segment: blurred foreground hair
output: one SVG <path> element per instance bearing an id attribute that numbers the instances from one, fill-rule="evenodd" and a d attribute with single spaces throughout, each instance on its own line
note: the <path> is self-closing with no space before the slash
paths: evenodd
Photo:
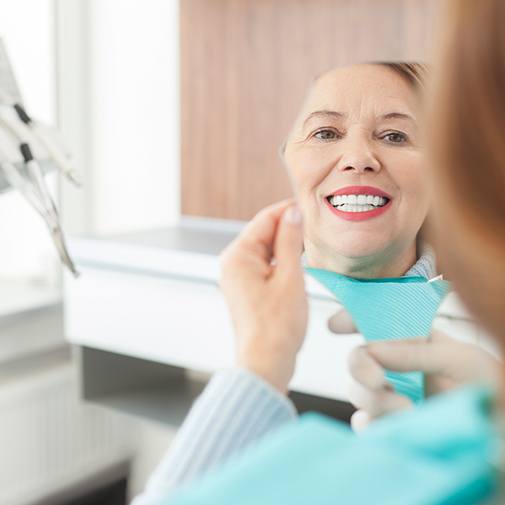
<path id="1" fill-rule="evenodd" d="M 465 303 L 485 327 L 505 346 L 505 29 L 505 2 L 501 0 L 449 0 L 435 67 L 432 97 L 427 120 L 429 166 L 433 169 L 434 192 L 434 205 L 430 220 L 434 243 L 443 272 L 448 274 Z"/>

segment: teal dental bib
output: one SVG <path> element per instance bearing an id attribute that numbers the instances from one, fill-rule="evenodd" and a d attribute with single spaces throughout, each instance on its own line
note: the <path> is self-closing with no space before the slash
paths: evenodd
<path id="1" fill-rule="evenodd" d="M 443 280 L 430 281 L 420 276 L 361 280 L 352 278 L 326 270 L 306 267 L 305 271 L 329 290 L 350 314 L 357 328 L 367 341 L 396 340 L 428 336 L 436 313 L 443 299 L 450 289 L 450 284 Z M 422 373 L 418 372 L 401 373 L 388 371 L 386 377 L 397 392 L 406 396 L 416 403 L 420 402 L 424 397 L 424 378 Z"/>

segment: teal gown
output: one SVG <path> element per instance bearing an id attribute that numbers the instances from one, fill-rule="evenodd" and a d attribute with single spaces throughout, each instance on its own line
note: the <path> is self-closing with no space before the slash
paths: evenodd
<path id="1" fill-rule="evenodd" d="M 497 492 L 498 435 L 491 419 L 492 400 L 490 392 L 484 388 L 472 387 L 430 399 L 413 410 L 392 415 L 377 421 L 361 434 L 355 435 L 347 425 L 318 414 L 309 413 L 267 437 L 261 442 L 206 476 L 183 489 L 171 499 L 164 501 L 166 505 L 471 505 L 483 503 Z"/>

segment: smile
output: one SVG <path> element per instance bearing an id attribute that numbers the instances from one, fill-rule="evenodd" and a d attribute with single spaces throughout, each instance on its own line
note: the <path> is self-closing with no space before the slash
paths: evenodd
<path id="1" fill-rule="evenodd" d="M 348 186 L 332 193 L 325 198 L 326 203 L 332 212 L 343 219 L 354 221 L 371 219 L 385 213 L 391 206 L 392 197 L 378 188 L 367 186 Z"/>

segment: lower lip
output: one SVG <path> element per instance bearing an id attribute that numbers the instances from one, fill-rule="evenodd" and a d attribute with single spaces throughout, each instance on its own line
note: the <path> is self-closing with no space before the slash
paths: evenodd
<path id="1" fill-rule="evenodd" d="M 369 211 L 361 212 L 348 212 L 337 209 L 331 205 L 329 201 L 325 197 L 325 201 L 330 210 L 336 215 L 341 218 L 350 221 L 361 221 L 371 219 L 379 216 L 385 213 L 390 207 L 392 200 L 389 200 L 386 205 Z"/>

